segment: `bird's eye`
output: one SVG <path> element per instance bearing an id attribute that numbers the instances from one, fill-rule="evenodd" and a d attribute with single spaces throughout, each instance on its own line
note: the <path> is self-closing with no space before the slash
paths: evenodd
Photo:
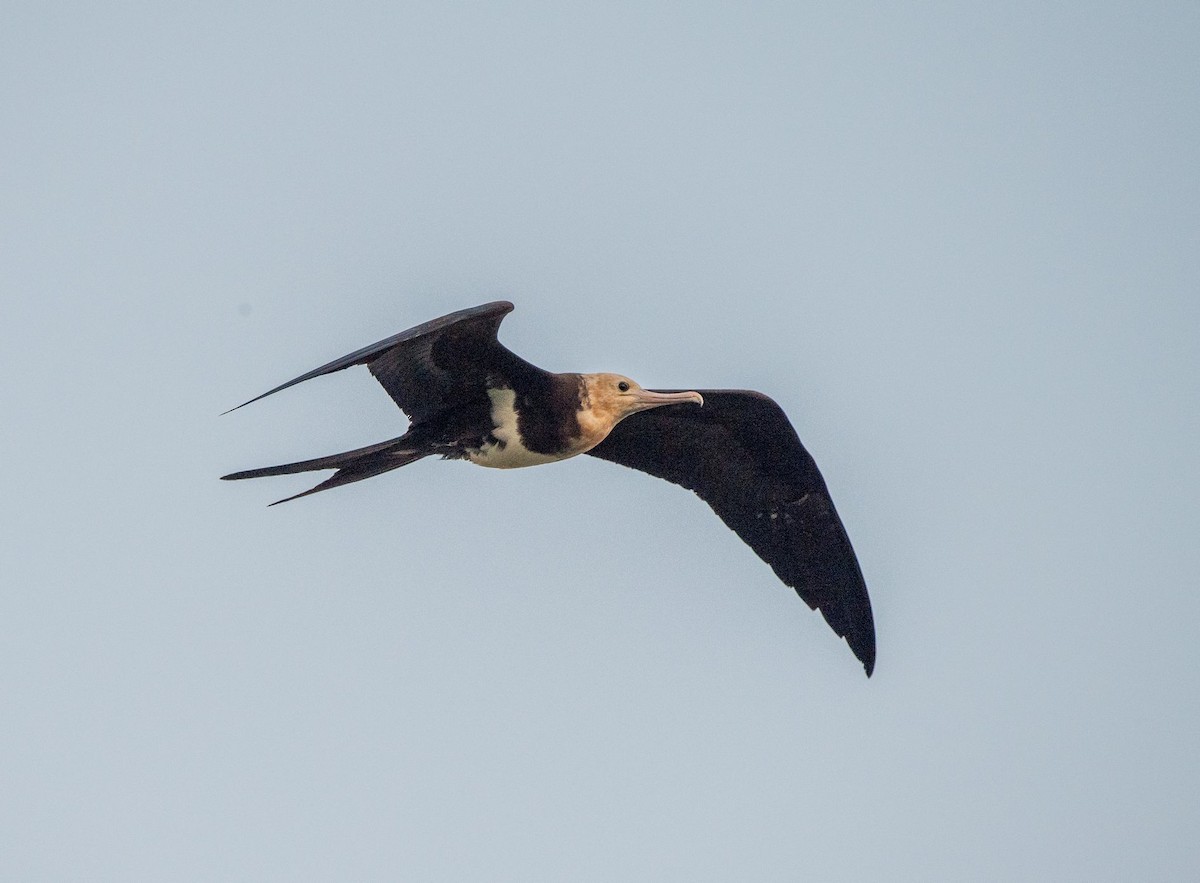
<path id="1" fill-rule="evenodd" d="M 621 381 L 617 384 L 619 391 L 623 392 L 627 392 L 630 388 L 630 384 L 625 381 Z"/>

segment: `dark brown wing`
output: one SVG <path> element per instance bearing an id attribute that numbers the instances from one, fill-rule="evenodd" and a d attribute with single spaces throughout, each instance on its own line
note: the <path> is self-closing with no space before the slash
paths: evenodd
<path id="1" fill-rule="evenodd" d="M 434 414 L 465 391 L 477 393 L 483 387 L 489 373 L 511 371 L 540 371 L 503 348 L 497 341 L 498 328 L 504 316 L 515 308 L 507 301 L 498 301 L 452 313 L 411 328 L 314 369 L 238 406 L 239 408 L 297 384 L 353 366 L 365 364 L 400 408 L 415 422 Z"/>
<path id="2" fill-rule="evenodd" d="M 810 607 L 820 610 L 834 631 L 845 639 L 870 676 L 875 662 L 875 633 L 869 597 L 857 559 L 819 471 L 781 408 L 771 398 L 753 391 L 701 390 L 705 405 L 671 405 L 636 414 L 620 422 L 602 443 L 589 451 L 591 455 L 642 471 L 695 491 Z"/>

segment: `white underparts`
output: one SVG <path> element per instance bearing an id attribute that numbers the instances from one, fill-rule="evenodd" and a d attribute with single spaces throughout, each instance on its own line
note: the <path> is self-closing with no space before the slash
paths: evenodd
<path id="1" fill-rule="evenodd" d="M 468 452 L 469 460 L 478 465 L 495 468 L 516 468 L 550 463 L 571 456 L 576 452 L 559 455 L 537 453 L 527 449 L 522 442 L 518 429 L 517 414 L 514 407 L 515 393 L 512 389 L 488 389 L 492 403 L 491 416 L 495 426 L 491 434 L 495 441 L 489 439 L 480 449 Z"/>

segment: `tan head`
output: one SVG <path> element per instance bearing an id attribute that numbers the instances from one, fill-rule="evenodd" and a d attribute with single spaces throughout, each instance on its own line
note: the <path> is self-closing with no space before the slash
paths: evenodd
<path id="1" fill-rule="evenodd" d="M 686 403 L 704 405 L 702 396 L 695 391 L 657 392 L 645 389 L 628 377 L 611 373 L 581 374 L 581 410 L 578 416 L 586 450 L 602 441 L 616 424 L 625 418 L 638 412 L 666 405 Z"/>

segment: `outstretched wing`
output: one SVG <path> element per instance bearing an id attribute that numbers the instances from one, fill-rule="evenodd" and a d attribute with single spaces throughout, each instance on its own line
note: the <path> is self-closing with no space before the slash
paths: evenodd
<path id="1" fill-rule="evenodd" d="M 870 676 L 875 662 L 875 633 L 869 597 L 857 559 L 820 473 L 781 408 L 771 398 L 753 391 L 703 390 L 704 406 L 672 405 L 645 411 L 621 421 L 603 442 L 587 453 L 650 474 L 693 490 L 811 607 L 820 610 L 834 631 L 845 639 Z"/>
<path id="2" fill-rule="evenodd" d="M 316 368 L 238 406 L 234 410 L 305 381 L 364 363 L 400 408 L 414 421 L 420 421 L 442 409 L 461 390 L 480 389 L 490 371 L 538 370 L 504 348 L 497 340 L 498 328 L 504 316 L 513 310 L 513 303 L 498 301 L 452 313 L 411 328 Z"/>

